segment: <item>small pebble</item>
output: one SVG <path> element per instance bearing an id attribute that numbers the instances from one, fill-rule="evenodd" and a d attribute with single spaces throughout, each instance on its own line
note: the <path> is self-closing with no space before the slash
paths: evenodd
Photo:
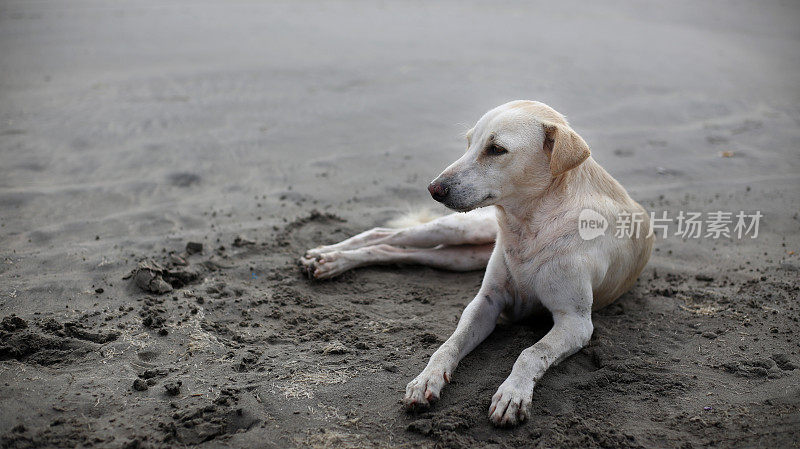
<path id="1" fill-rule="evenodd" d="M 167 394 L 171 396 L 177 396 L 180 392 L 180 388 L 183 382 L 179 381 L 175 381 L 177 382 L 170 382 L 165 384 L 164 387 Z"/>
<path id="2" fill-rule="evenodd" d="M 186 252 L 191 255 L 192 254 L 201 253 L 203 250 L 203 244 L 198 242 L 188 242 L 186 245 Z"/>

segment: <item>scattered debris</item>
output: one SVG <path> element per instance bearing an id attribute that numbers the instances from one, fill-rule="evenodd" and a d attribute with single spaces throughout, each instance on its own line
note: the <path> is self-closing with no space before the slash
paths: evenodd
<path id="1" fill-rule="evenodd" d="M 235 247 L 242 247 L 252 245 L 256 244 L 255 243 L 255 241 L 253 241 L 241 236 L 236 236 L 234 240 L 232 245 Z"/>
<path id="2" fill-rule="evenodd" d="M 203 249 L 203 244 L 198 242 L 188 242 L 186 245 L 186 252 L 190 255 L 200 253 L 202 253 Z"/>
<path id="3" fill-rule="evenodd" d="M 147 260 L 139 263 L 138 267 L 131 273 L 137 286 L 146 291 L 160 294 L 172 291 L 172 286 L 164 280 L 162 276 L 166 270 L 154 261 Z"/>
<path id="4" fill-rule="evenodd" d="M 172 396 L 176 396 L 180 394 L 180 390 L 182 383 L 181 381 L 176 381 L 174 382 L 169 382 L 164 385 L 165 390 L 168 395 Z"/>
<path id="5" fill-rule="evenodd" d="M 148 369 L 143 372 L 144 373 L 139 374 L 139 378 L 147 380 L 153 378 L 166 376 L 167 373 L 164 371 L 156 369 Z"/>
<path id="6" fill-rule="evenodd" d="M 334 340 L 325 345 L 322 349 L 322 354 L 344 354 L 349 352 L 349 349 L 341 342 L 337 340 Z"/>
<path id="7" fill-rule="evenodd" d="M 185 267 L 177 266 L 173 265 L 169 267 L 165 267 L 154 261 L 149 259 L 139 263 L 137 267 L 125 279 L 133 277 L 134 281 L 139 288 L 148 292 L 159 294 L 171 292 L 175 288 L 180 288 L 199 279 L 199 272 Z"/>

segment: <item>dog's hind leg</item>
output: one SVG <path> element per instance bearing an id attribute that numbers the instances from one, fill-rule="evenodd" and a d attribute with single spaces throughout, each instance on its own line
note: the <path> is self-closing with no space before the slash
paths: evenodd
<path id="1" fill-rule="evenodd" d="M 494 208 L 483 208 L 463 214 L 450 214 L 419 225 L 399 229 L 387 228 L 374 228 L 336 244 L 318 247 L 307 251 L 304 258 L 311 259 L 336 251 L 352 250 L 382 244 L 401 247 L 432 248 L 441 245 L 449 246 L 460 245 L 480 245 L 494 242 L 498 228 Z"/>
<path id="2" fill-rule="evenodd" d="M 313 259 L 303 259 L 310 278 L 325 279 L 336 276 L 354 268 L 370 265 L 393 264 L 424 265 L 436 268 L 455 271 L 469 271 L 485 268 L 492 253 L 493 244 L 475 245 L 445 246 L 433 248 L 400 248 L 384 244 L 380 244 L 352 250 L 336 251 L 327 252 Z"/>

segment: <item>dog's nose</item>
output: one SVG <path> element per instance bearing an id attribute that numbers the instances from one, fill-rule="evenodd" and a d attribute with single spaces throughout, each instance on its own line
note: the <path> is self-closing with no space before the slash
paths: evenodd
<path id="1" fill-rule="evenodd" d="M 436 182 L 432 182 L 428 187 L 428 189 L 433 199 L 440 202 L 444 200 L 447 196 L 449 192 L 449 187 L 441 183 Z"/>

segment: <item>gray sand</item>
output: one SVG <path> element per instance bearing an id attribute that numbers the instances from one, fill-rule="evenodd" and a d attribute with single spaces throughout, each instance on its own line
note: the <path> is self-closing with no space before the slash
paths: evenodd
<path id="1" fill-rule="evenodd" d="M 800 5 L 794 2 L 672 2 L 660 9 L 633 2 L 520 4 L 316 2 L 193 2 L 7 1 L 0 3 L 0 393 L 0 447 L 82 446 L 119 447 L 229 446 L 402 447 L 787 447 L 800 445 L 799 353 L 800 147 Z M 547 373 L 535 389 L 532 421 L 514 430 L 495 430 L 485 417 L 491 397 L 521 351 L 547 332 L 547 319 L 503 325 L 460 366 L 442 399 L 428 414 L 406 414 L 399 404 L 405 386 L 452 330 L 460 312 L 480 285 L 481 273 L 449 273 L 425 268 L 367 267 L 322 284 L 306 280 L 294 262 L 306 248 L 336 241 L 381 223 L 410 207 L 435 207 L 424 186 L 464 149 L 463 133 L 488 108 L 516 98 L 541 100 L 564 112 L 592 148 L 594 157 L 648 209 L 675 217 L 679 211 L 762 211 L 758 239 L 662 239 L 635 288 L 613 305 L 596 313 L 592 344 Z M 192 241 L 204 244 L 202 253 L 185 256 L 189 267 L 167 267 L 199 278 L 162 295 L 144 293 L 126 276 L 145 258 L 165 263 Z M 236 235 L 255 243 L 233 245 Z"/>

